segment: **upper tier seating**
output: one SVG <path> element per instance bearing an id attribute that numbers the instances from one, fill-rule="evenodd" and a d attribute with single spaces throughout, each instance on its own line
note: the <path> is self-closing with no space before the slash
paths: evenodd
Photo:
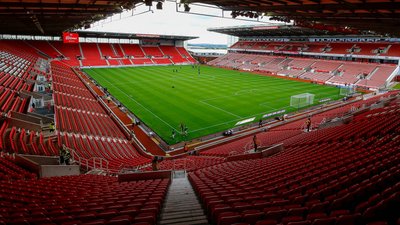
<path id="1" fill-rule="evenodd" d="M 400 44 L 389 44 L 388 47 L 387 52 L 383 53 L 380 53 L 380 55 L 385 56 L 391 56 L 398 57 L 400 54 Z"/>
<path id="2" fill-rule="evenodd" d="M 183 47 L 167 46 L 145 46 L 143 47 L 138 44 L 122 44 L 100 43 L 91 43 L 65 44 L 59 41 L 7 41 L 8 43 L 18 47 L 23 45 L 25 51 L 38 55 L 38 51 L 42 52 L 51 57 L 52 58 L 57 58 L 61 55 L 65 57 L 63 61 L 72 66 L 97 66 L 108 66 L 131 65 L 154 64 L 190 63 L 195 63 L 196 61 Z M 151 56 L 157 58 L 153 61 L 145 56 Z M 166 59 L 167 55 L 172 60 Z M 107 56 L 107 60 L 103 58 Z"/>
<path id="3" fill-rule="evenodd" d="M 298 53 L 302 52 L 313 53 L 338 54 L 343 54 L 365 55 L 369 56 L 373 55 L 392 56 L 396 56 L 400 55 L 400 45 L 396 44 L 388 43 L 351 43 L 345 42 L 341 43 L 335 42 L 337 43 L 309 42 L 277 42 L 255 41 L 239 41 L 230 47 L 230 49 L 253 50 L 275 52 L 293 52 Z"/>
<path id="4" fill-rule="evenodd" d="M 21 180 L 15 181 L 0 181 L 0 195 L 2 199 L 0 206 L 0 224 L 7 224 L 11 225 L 24 224 L 127 224 L 134 224 L 142 222 L 141 224 L 155 224 L 162 205 L 165 198 L 170 181 L 169 179 L 162 179 L 125 182 L 119 183 L 116 177 L 89 175 L 82 175 L 78 176 L 71 176 L 47 178 L 25 181 Z"/>
<path id="5" fill-rule="evenodd" d="M 238 223 L 253 224 L 299 224 L 341 224 L 365 224 L 377 221 L 383 221 L 394 225 L 399 218 L 398 214 L 400 197 L 400 139 L 399 104 L 382 112 L 373 111 L 356 117 L 354 121 L 347 125 L 320 130 L 300 135 L 286 142 L 284 151 L 271 157 L 262 159 L 228 162 L 195 171 L 188 176 L 199 196 L 210 219 L 221 225 Z M 377 129 L 380 125 L 385 125 L 383 129 Z"/>

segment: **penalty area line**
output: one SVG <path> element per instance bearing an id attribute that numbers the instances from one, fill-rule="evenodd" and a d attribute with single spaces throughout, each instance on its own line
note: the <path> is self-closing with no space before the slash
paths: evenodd
<path id="1" fill-rule="evenodd" d="M 236 117 L 240 119 L 243 118 L 235 114 L 220 108 L 216 106 L 210 104 L 202 100 L 198 101 L 200 102 L 211 107 L 219 110 L 231 115 Z"/>

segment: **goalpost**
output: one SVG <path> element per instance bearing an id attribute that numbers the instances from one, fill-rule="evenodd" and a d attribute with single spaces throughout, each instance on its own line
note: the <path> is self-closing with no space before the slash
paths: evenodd
<path id="1" fill-rule="evenodd" d="M 343 96 L 350 96 L 354 94 L 355 92 L 355 87 L 353 86 L 341 86 L 340 89 L 340 95 Z"/>
<path id="2" fill-rule="evenodd" d="M 314 94 L 306 93 L 302 93 L 304 94 L 300 94 L 291 96 L 290 102 L 290 106 L 298 109 L 299 108 L 306 107 L 304 106 L 312 105 L 314 101 Z"/>

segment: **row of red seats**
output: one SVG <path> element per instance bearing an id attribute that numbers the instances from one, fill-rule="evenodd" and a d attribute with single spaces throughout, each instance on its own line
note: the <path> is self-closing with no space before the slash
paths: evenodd
<path id="1" fill-rule="evenodd" d="M 150 163 L 150 158 L 142 155 L 137 151 L 131 143 L 127 141 L 125 136 L 117 125 L 109 115 L 104 114 L 104 110 L 86 87 L 79 88 L 79 92 L 71 93 L 72 88 L 61 89 L 68 80 L 72 80 L 83 83 L 71 69 L 58 63 L 52 63 L 53 72 L 56 76 L 65 75 L 68 79 L 59 80 L 59 84 L 55 85 L 55 110 L 56 122 L 57 129 L 62 133 L 58 133 L 59 137 L 59 144 L 66 144 L 67 147 L 74 149 L 79 156 L 87 160 L 91 160 L 94 157 L 105 159 L 109 162 L 108 169 L 118 172 L 121 167 L 136 167 Z M 82 104 L 81 99 L 86 99 L 86 102 Z M 61 106 L 63 105 L 70 106 L 67 108 Z"/>
<path id="2" fill-rule="evenodd" d="M 299 52 L 327 53 L 332 54 L 345 54 L 366 55 L 378 55 L 395 56 L 399 49 L 400 45 L 396 44 L 388 43 L 358 43 L 336 42 L 337 43 L 323 42 L 267 42 L 263 41 L 259 42 L 253 41 L 240 41 L 229 47 L 232 49 L 246 49 L 259 50 L 276 51 Z M 349 51 L 353 48 L 358 50 L 354 52 Z"/>
<path id="3" fill-rule="evenodd" d="M 33 84 L 28 84 L 22 79 L 18 77 L 7 74 L 4 74 L 2 71 L 0 74 L 1 78 L 0 79 L 0 84 L 2 87 L 9 88 L 16 91 L 23 90 L 31 91 L 33 88 Z"/>
<path id="4" fill-rule="evenodd" d="M 398 214 L 400 166 L 400 142 L 398 138 L 400 123 L 389 129 L 381 130 L 382 139 L 378 139 L 373 136 L 366 140 L 361 136 L 352 141 L 336 141 L 320 139 L 316 144 L 310 136 L 313 132 L 301 135 L 305 143 L 288 145 L 284 152 L 269 158 L 263 159 L 224 163 L 196 171 L 188 176 L 194 186 L 207 210 L 210 218 L 220 224 L 230 224 L 242 222 L 246 224 L 270 224 L 275 223 L 290 224 L 296 222 L 303 224 L 363 224 L 377 220 L 392 222 L 397 220 Z M 354 123 L 358 127 L 362 125 L 364 130 L 372 131 L 376 129 L 376 124 L 381 124 L 376 120 L 371 121 L 361 120 L 364 124 Z M 354 126 L 342 127 L 342 132 L 336 131 L 345 137 L 349 130 L 354 130 Z M 375 201 L 368 204 L 368 198 L 377 193 L 383 193 Z M 398 119 L 398 115 L 396 118 L 388 118 L 389 122 Z M 385 217 L 380 213 L 386 210 Z M 379 206 L 374 205 L 377 201 Z"/>
<path id="5" fill-rule="evenodd" d="M 35 179 L 37 178 L 36 174 L 31 173 L 27 170 L 23 169 L 15 164 L 15 159 L 13 159 L 12 156 L 3 155 L 5 156 L 0 156 L 0 180 L 8 180 L 31 179 Z"/>
<path id="6" fill-rule="evenodd" d="M 87 98 L 94 98 L 92 94 L 86 89 L 78 88 L 73 86 L 67 85 L 69 84 L 59 83 L 53 82 L 53 90 L 60 92 L 77 96 L 81 96 Z"/>
<path id="7" fill-rule="evenodd" d="M 24 224 L 108 224 L 155 224 L 170 183 L 170 179 L 162 179 L 119 183 L 116 178 L 112 177 L 91 175 L 81 175 L 79 176 L 71 176 L 48 178 L 32 181 L 0 181 L 0 195 L 2 200 L 0 204 L 0 224 L 7 224 L 11 225 Z"/>
<path id="8" fill-rule="evenodd" d="M 220 157 L 198 156 L 185 156 L 185 157 L 177 159 L 169 160 L 164 160 L 159 163 L 158 168 L 160 170 L 179 170 L 194 171 L 202 168 L 209 167 L 213 165 L 219 164 L 225 161 L 225 159 Z M 149 171 L 153 168 L 147 167 L 143 170 Z"/>
<path id="9" fill-rule="evenodd" d="M 158 47 L 152 46 L 141 46 L 137 44 L 119 44 L 97 43 L 83 43 L 66 45 L 61 42 L 29 41 L 29 45 L 25 45 L 37 55 L 36 48 L 49 56 L 53 58 L 59 57 L 61 55 L 65 56 L 68 63 L 72 66 L 81 66 L 78 57 L 82 57 L 81 62 L 83 66 L 97 66 L 120 65 L 129 65 L 154 64 L 149 58 L 145 58 L 146 56 L 151 56 L 157 58 L 155 63 L 159 64 L 184 63 L 191 62 L 193 63 L 197 61 L 182 47 L 168 46 L 162 46 Z M 14 46 L 25 44 L 21 41 L 17 41 L 12 43 Z M 165 55 L 169 55 L 172 60 L 161 60 Z M 127 56 L 134 57 L 133 59 L 123 59 Z M 111 59 L 105 59 L 104 56 L 111 57 Z M 29 47 L 34 45 L 35 49 Z M 112 60 L 113 58 L 120 60 Z"/>
<path id="10" fill-rule="evenodd" d="M 119 128 L 109 116 L 101 113 L 97 113 L 89 111 L 85 111 L 80 109 L 72 109 L 59 107 L 55 107 L 56 113 L 57 128 L 61 131 L 80 133 L 85 134 L 85 133 L 94 135 L 124 138 L 125 137 Z"/>
<path id="11" fill-rule="evenodd" d="M 3 135 L 7 139 L 2 144 L 1 148 L 6 151 L 10 153 L 28 154 L 37 155 L 47 155 L 45 156 L 59 155 L 58 148 L 54 146 L 54 140 L 50 138 L 44 137 L 43 132 L 37 132 L 33 130 L 30 131 L 23 128 L 20 129 L 14 126 L 9 129 L 4 129 L 9 125 L 6 121 L 2 127 L 1 131 Z"/>
<path id="12" fill-rule="evenodd" d="M 73 109 L 81 109 L 86 111 L 90 111 L 98 113 L 105 113 L 105 111 L 98 103 L 98 102 L 91 98 L 88 98 L 80 96 L 75 96 L 73 95 L 55 91 L 53 95 L 55 104 L 59 106 L 66 107 Z"/>
<path id="13" fill-rule="evenodd" d="M 10 89 L 7 89 L 0 87 L 0 104 L 1 108 L 0 109 L 2 112 L 6 112 L 13 111 L 21 112 L 25 111 L 28 102 L 28 98 L 23 98 L 19 97 L 17 91 L 14 91 Z"/>
<path id="14" fill-rule="evenodd" d="M 76 150 L 79 155 L 87 159 L 90 159 L 94 157 L 102 158 L 108 160 L 109 164 L 109 169 L 115 172 L 119 172 L 120 169 L 124 167 L 136 167 L 151 163 L 149 162 L 152 160 L 143 156 L 133 147 L 131 143 L 127 141 L 122 139 L 100 138 L 75 134 L 68 134 L 64 133 L 63 136 L 59 136 L 59 141 L 64 144 L 68 147 Z"/>
<path id="15" fill-rule="evenodd" d="M 232 53 L 230 53 L 207 63 L 210 65 L 231 68 L 249 71 L 257 71 L 281 75 L 292 76 L 324 82 L 331 84 L 354 84 L 365 87 L 367 83 L 369 88 L 378 88 L 382 87 L 386 84 L 387 80 L 396 68 L 396 66 L 390 65 L 383 66 L 376 64 L 359 63 L 339 61 L 333 61 L 314 59 L 306 59 L 287 57 Z M 327 73 L 325 77 L 322 73 Z M 365 76 L 368 80 L 364 79 Z"/>
<path id="16" fill-rule="evenodd" d="M 105 61 L 104 57 L 101 56 L 99 47 L 98 46 L 96 43 L 83 43 L 85 44 L 80 44 L 83 54 L 82 64 L 86 66 L 107 66 L 107 62 Z"/>
<path id="17" fill-rule="evenodd" d="M 304 126 L 305 120 L 299 120 L 284 124 L 275 128 L 273 128 L 266 132 L 262 132 L 256 135 L 262 143 L 260 143 L 262 146 L 275 144 L 284 141 L 284 140 L 301 134 L 301 130 Z M 381 98 L 385 98 L 389 96 L 393 96 L 397 94 L 397 92 L 388 92 L 388 93 L 378 96 L 370 98 L 366 100 L 362 100 L 348 105 L 343 106 L 321 113 L 312 115 L 312 119 L 313 127 L 318 126 L 323 120 L 336 117 L 341 117 L 345 114 L 349 112 L 352 108 L 359 108 L 363 105 L 368 106 L 380 100 Z M 237 139 L 233 141 L 223 145 L 211 148 L 207 150 L 200 153 L 200 155 L 211 156 L 227 156 L 237 154 L 241 154 L 247 151 L 252 148 L 252 137 L 244 137 L 246 138 Z"/>

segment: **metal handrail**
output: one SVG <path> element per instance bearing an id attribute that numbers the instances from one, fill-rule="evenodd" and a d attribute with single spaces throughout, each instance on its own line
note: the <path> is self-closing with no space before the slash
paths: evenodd
<path id="1" fill-rule="evenodd" d="M 109 161 L 103 158 L 99 157 L 92 157 L 88 159 L 81 157 L 74 149 L 66 147 L 70 152 L 72 161 L 77 162 L 80 167 L 85 166 L 87 171 L 90 169 L 100 169 L 106 171 L 107 173 L 111 172 L 109 170 Z"/>

